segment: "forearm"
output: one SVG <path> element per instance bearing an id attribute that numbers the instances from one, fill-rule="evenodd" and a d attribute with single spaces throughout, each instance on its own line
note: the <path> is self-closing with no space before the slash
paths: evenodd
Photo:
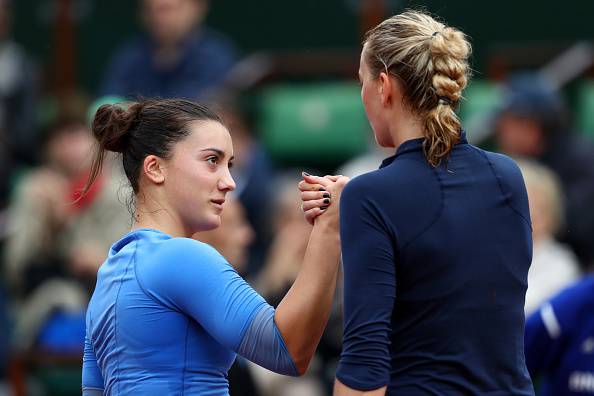
<path id="1" fill-rule="evenodd" d="M 310 235 L 309 241 L 301 269 L 297 278 L 289 291 L 278 306 L 275 315 L 275 322 L 296 365 L 301 375 L 305 372 L 314 353 L 326 325 L 331 310 L 337 279 L 340 257 L 340 239 L 337 230 L 320 217 L 316 222 Z"/>
<path id="2" fill-rule="evenodd" d="M 342 383 L 337 379 L 335 380 L 333 396 L 384 396 L 386 392 L 386 388 L 385 386 L 381 388 L 369 391 L 363 391 L 355 390 L 347 386 Z"/>

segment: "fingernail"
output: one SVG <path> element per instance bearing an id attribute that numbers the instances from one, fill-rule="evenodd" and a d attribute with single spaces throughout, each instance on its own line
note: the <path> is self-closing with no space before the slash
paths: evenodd
<path id="1" fill-rule="evenodd" d="M 324 193 L 323 196 L 325 198 L 330 198 L 330 194 L 328 193 Z"/>
<path id="2" fill-rule="evenodd" d="M 327 191 L 323 188 L 320 188 L 319 191 Z"/>
<path id="3" fill-rule="evenodd" d="M 305 176 L 310 176 L 310 174 L 306 172 L 303 171 L 302 174 Z"/>
<path id="4" fill-rule="evenodd" d="M 321 206 L 320 208 L 321 210 L 325 210 L 329 207 L 327 206 Z"/>
<path id="5" fill-rule="evenodd" d="M 325 203 L 323 204 L 329 204 L 330 202 L 330 200 L 326 198 L 326 200 L 325 198 L 323 202 Z"/>

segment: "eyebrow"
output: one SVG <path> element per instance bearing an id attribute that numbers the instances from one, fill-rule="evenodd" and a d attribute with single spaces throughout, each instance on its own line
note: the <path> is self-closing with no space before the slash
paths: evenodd
<path id="1" fill-rule="evenodd" d="M 200 152 L 211 151 L 215 153 L 224 158 L 226 155 L 224 151 L 216 148 L 207 148 L 199 151 L 202 151 Z M 229 160 L 231 161 L 234 160 L 234 156 L 231 156 Z"/>

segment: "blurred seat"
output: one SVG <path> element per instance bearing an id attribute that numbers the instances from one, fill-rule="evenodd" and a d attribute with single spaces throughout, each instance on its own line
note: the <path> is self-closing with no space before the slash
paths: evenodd
<path id="1" fill-rule="evenodd" d="M 370 139 L 370 129 L 360 97 L 360 87 L 355 82 L 337 82 L 300 85 L 280 85 L 266 89 L 261 96 L 258 127 L 264 144 L 272 157 L 278 163 L 284 165 L 299 165 L 318 166 L 322 168 L 334 168 L 346 160 L 366 150 Z"/>
<path id="2" fill-rule="evenodd" d="M 578 90 L 576 109 L 577 111 L 577 122 L 579 130 L 583 133 L 594 139 L 594 78 L 583 82 Z"/>

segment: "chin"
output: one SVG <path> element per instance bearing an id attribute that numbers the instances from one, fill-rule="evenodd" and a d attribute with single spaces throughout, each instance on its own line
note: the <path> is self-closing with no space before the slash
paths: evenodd
<path id="1" fill-rule="evenodd" d="M 221 225 L 221 220 L 220 216 L 214 215 L 216 216 L 211 216 L 207 219 L 200 219 L 202 220 L 196 222 L 194 228 L 193 232 L 200 232 L 209 231 L 213 230 L 217 228 Z"/>

